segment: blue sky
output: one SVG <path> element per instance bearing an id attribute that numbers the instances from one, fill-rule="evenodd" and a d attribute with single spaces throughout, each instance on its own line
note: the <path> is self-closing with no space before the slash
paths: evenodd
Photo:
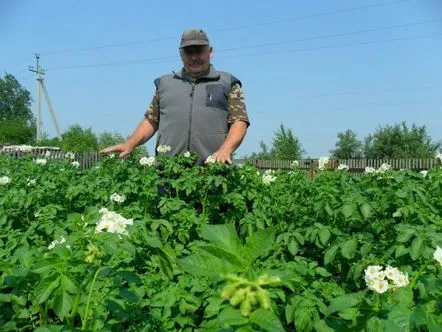
<path id="1" fill-rule="evenodd" d="M 433 140 L 442 140 L 442 0 L 366 0 L 264 1 L 166 1 L 4 0 L 0 2 L 0 73 L 12 73 L 35 97 L 35 75 L 27 70 L 29 65 L 35 65 L 34 53 L 41 53 L 41 66 L 46 69 L 45 82 L 62 130 L 75 123 L 92 128 L 94 132 L 116 131 L 126 136 L 134 131 L 154 93 L 153 79 L 181 67 L 178 46 L 182 31 L 189 28 L 202 28 L 207 31 L 214 48 L 213 63 L 217 69 L 231 72 L 242 80 L 251 123 L 246 138 L 237 153 L 241 155 L 259 151 L 259 141 L 270 143 L 274 133 L 281 123 L 292 129 L 306 151 L 305 156 L 316 157 L 327 155 L 334 146 L 338 132 L 352 128 L 361 140 L 378 127 L 405 121 L 409 124 L 426 125 Z M 48 113 L 44 107 L 43 130 L 53 136 L 55 131 Z M 146 145 L 152 153 L 154 139 Z"/>

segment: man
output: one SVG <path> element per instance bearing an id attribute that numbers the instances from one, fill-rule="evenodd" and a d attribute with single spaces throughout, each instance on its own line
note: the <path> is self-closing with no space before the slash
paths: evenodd
<path id="1" fill-rule="evenodd" d="M 232 154 L 240 145 L 246 133 L 249 124 L 240 81 L 230 73 L 216 71 L 210 61 L 213 55 L 213 49 L 204 30 L 188 30 L 183 33 L 179 50 L 183 64 L 182 70 L 161 76 L 154 81 L 156 88 L 154 96 L 144 118 L 130 137 L 124 143 L 103 149 L 102 153 L 120 152 L 119 156 L 122 158 L 131 153 L 135 147 L 145 143 L 157 132 L 157 146 L 162 145 L 170 146 L 171 150 L 167 153 L 171 156 L 184 153 L 189 150 L 198 153 L 198 164 L 202 164 L 210 155 L 216 162 L 232 163 Z"/>

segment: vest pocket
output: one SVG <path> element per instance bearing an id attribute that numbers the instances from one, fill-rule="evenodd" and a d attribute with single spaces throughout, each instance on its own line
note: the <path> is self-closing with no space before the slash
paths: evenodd
<path id="1" fill-rule="evenodd" d="M 206 106 L 208 107 L 212 107 L 220 109 L 226 111 L 228 110 L 228 96 L 223 85 L 221 84 L 212 84 L 210 85 L 206 85 Z"/>

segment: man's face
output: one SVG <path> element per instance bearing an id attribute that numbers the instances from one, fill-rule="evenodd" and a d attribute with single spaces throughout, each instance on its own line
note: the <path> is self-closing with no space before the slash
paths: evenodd
<path id="1" fill-rule="evenodd" d="M 202 46 L 190 46 L 180 49 L 181 58 L 183 62 L 184 67 L 187 73 L 192 77 L 199 77 L 203 72 L 207 71 L 210 66 L 210 61 L 212 52 L 212 48 L 208 45 Z"/>

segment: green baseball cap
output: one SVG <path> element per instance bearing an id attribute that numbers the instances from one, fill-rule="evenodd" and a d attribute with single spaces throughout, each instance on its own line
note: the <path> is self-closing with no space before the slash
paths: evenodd
<path id="1" fill-rule="evenodd" d="M 189 46 L 198 45 L 209 45 L 209 40 L 206 33 L 201 29 L 190 29 L 192 30 L 187 30 L 183 32 L 181 39 L 180 48 L 184 48 Z"/>

